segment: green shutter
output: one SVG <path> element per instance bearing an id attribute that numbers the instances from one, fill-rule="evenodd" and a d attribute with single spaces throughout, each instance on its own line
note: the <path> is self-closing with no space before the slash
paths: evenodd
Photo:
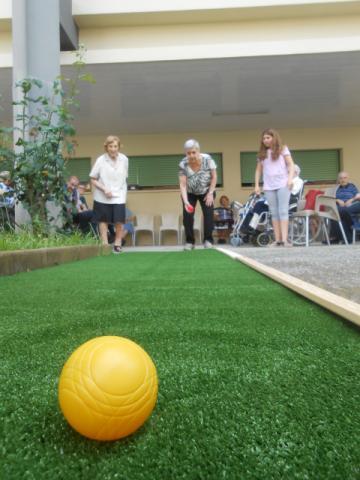
<path id="1" fill-rule="evenodd" d="M 66 178 L 73 175 L 79 178 L 80 182 L 87 183 L 89 182 L 89 175 L 91 168 L 91 158 L 70 158 L 66 163 L 65 168 L 65 172 Z"/>
<path id="2" fill-rule="evenodd" d="M 223 170 L 222 153 L 210 153 L 211 156 L 215 162 L 217 167 L 217 185 L 218 187 L 222 187 L 223 185 Z"/>
<path id="3" fill-rule="evenodd" d="M 255 172 L 257 161 L 257 152 L 240 152 L 240 163 L 241 185 L 244 186 L 250 186 L 254 185 Z"/>
<path id="4" fill-rule="evenodd" d="M 301 169 L 301 178 L 310 182 L 335 182 L 337 178 L 337 175 L 340 169 L 340 151 L 336 149 L 327 150 L 296 150 L 292 151 L 292 157 L 295 163 L 298 164 Z"/>
<path id="5" fill-rule="evenodd" d="M 291 154 L 294 161 L 301 169 L 301 178 L 309 182 L 318 183 L 332 183 L 336 181 L 338 173 L 340 169 L 340 151 L 337 149 L 330 149 L 326 150 L 291 150 Z M 240 152 L 240 159 L 241 186 L 253 186 L 256 164 L 257 152 Z"/>
<path id="6" fill-rule="evenodd" d="M 179 183 L 178 178 L 179 164 L 183 157 L 182 153 L 173 155 L 130 156 L 129 160 L 129 171 L 128 184 L 133 184 L 138 185 L 143 188 L 177 188 Z M 222 153 L 216 153 L 211 155 L 217 165 L 218 177 L 218 185 L 222 185 Z"/>

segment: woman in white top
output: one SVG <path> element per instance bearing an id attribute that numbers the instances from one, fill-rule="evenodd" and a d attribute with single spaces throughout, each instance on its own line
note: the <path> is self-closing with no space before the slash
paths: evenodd
<path id="1" fill-rule="evenodd" d="M 108 136 L 104 142 L 105 153 L 97 159 L 90 173 L 91 182 L 94 187 L 94 214 L 93 221 L 99 223 L 100 236 L 103 244 L 108 244 L 108 225 L 111 224 L 115 225 L 115 240 L 113 249 L 113 253 L 121 253 L 122 226 L 125 221 L 125 209 L 127 190 L 128 164 L 128 158 L 120 152 L 120 139 L 116 136 Z"/>

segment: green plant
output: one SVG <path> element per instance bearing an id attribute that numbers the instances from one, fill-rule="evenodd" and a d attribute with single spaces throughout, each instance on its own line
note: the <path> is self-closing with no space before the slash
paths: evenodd
<path id="1" fill-rule="evenodd" d="M 58 232 L 45 236 L 41 233 L 35 234 L 27 228 L 25 226 L 19 233 L 7 232 L 2 232 L 0 236 L 0 251 L 5 251 L 22 250 L 44 248 L 69 246 L 80 245 L 94 245 L 100 243 L 97 238 L 90 234 L 84 236 L 81 233 L 76 231 L 70 235 L 66 235 Z"/>
<path id="2" fill-rule="evenodd" d="M 73 64 L 74 70 L 74 76 L 69 78 L 62 76 L 56 78 L 49 89 L 50 93 L 46 94 L 46 87 L 40 80 L 32 78 L 25 78 L 16 84 L 16 88 L 21 89 L 21 100 L 13 103 L 17 109 L 16 120 L 17 126 L 11 129 L 0 129 L 0 134 L 6 136 L 12 131 L 16 139 L 15 149 L 10 149 L 4 142 L 0 150 L 0 157 L 12 162 L 11 169 L 17 201 L 21 203 L 29 213 L 34 234 L 48 235 L 51 218 L 47 206 L 48 202 L 52 201 L 58 205 L 62 205 L 64 201 L 65 168 L 66 160 L 74 153 L 74 143 L 75 130 L 73 123 L 73 112 L 80 106 L 77 99 L 79 92 L 78 85 L 80 81 L 94 82 L 93 76 L 83 72 L 85 64 L 83 60 L 84 46 L 76 52 L 76 60 Z"/>

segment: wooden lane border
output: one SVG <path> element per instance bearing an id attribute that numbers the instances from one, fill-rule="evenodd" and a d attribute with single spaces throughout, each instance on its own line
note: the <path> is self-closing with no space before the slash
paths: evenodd
<path id="1" fill-rule="evenodd" d="M 217 247 L 216 250 L 246 265 L 267 276 L 288 288 L 318 304 L 334 313 L 350 321 L 360 327 L 360 305 L 357 303 L 327 291 L 321 288 L 275 269 L 245 256 L 224 248 Z"/>
<path id="2" fill-rule="evenodd" d="M 111 252 L 111 246 L 93 245 L 79 245 L 60 247 L 56 247 L 0 252 L 0 276 L 12 275 L 18 273 L 30 271 L 37 269 L 58 265 L 69 262 L 81 260 L 97 256 L 109 255 Z"/>

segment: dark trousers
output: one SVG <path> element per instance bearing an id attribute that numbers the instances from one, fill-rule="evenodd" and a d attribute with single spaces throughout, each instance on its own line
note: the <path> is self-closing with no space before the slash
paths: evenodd
<path id="1" fill-rule="evenodd" d="M 91 230 L 91 226 L 93 214 L 93 210 L 86 210 L 73 215 L 73 222 L 74 224 L 79 226 L 80 231 L 84 234 L 88 234 Z"/>
<path id="2" fill-rule="evenodd" d="M 360 214 L 360 202 L 357 201 L 350 205 L 346 207 L 338 206 L 338 208 L 341 220 L 348 242 L 352 244 L 352 226 L 354 222 L 356 216 Z M 341 240 L 343 239 L 337 222 L 331 221 L 330 237 L 336 240 Z"/>
<path id="3" fill-rule="evenodd" d="M 204 222 L 204 241 L 207 241 L 213 243 L 213 237 L 212 235 L 214 223 L 214 205 L 208 206 L 205 203 L 205 198 L 207 193 L 200 195 L 196 195 L 188 192 L 188 200 L 191 205 L 195 208 L 199 200 L 199 202 L 202 210 Z M 188 213 L 185 209 L 183 203 L 183 223 L 185 231 L 186 243 L 194 244 L 195 242 L 194 231 L 193 231 L 195 209 L 192 213 Z M 215 198 L 215 192 L 214 194 L 214 200 Z"/>

